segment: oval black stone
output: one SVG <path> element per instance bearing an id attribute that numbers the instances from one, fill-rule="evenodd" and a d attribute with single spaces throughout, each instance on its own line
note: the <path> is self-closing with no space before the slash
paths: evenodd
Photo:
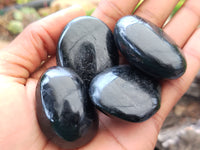
<path id="1" fill-rule="evenodd" d="M 121 52 L 125 57 L 130 64 L 138 68 L 148 74 L 154 77 L 161 79 L 174 79 L 179 77 L 185 72 L 186 68 L 186 62 L 184 58 L 180 52 L 178 46 L 163 32 L 164 31 L 150 22 L 146 21 L 141 18 L 137 16 L 125 16 L 118 21 L 115 27 L 114 34 L 115 39 L 117 46 Z"/>
<path id="2" fill-rule="evenodd" d="M 100 20 L 94 17 L 88 16 L 83 16 L 74 19 L 74 20 L 67 24 L 60 37 L 57 50 L 57 64 L 61 66 L 72 68 L 82 79 L 88 85 L 93 77 L 98 73 L 102 71 L 106 68 L 111 67 L 118 64 L 119 60 L 117 49 L 114 42 L 114 38 L 112 33 L 110 29 Z"/>
<path id="3" fill-rule="evenodd" d="M 37 112 L 37 116 L 40 127 L 43 132 L 47 137 L 50 140 L 62 148 L 68 148 L 73 149 L 84 145 L 88 143 L 96 134 L 98 127 L 98 117 L 94 106 L 88 98 L 88 96 L 82 80 L 80 78 L 75 72 L 70 69 L 58 67 L 54 67 L 47 70 L 42 76 L 37 86 L 36 92 L 36 96 L 37 106 L 36 104 Z"/>
<path id="4" fill-rule="evenodd" d="M 92 80 L 90 88 L 90 96 L 93 102 L 97 108 L 106 114 L 117 117 L 124 120 L 134 122 L 139 122 L 143 121 L 147 119 L 157 112 L 160 107 L 160 87 L 157 81 L 153 80 L 148 76 L 147 76 L 140 71 L 136 69 L 132 69 L 130 66 L 126 65 L 119 66 L 107 69 L 103 72 L 98 75 Z"/>

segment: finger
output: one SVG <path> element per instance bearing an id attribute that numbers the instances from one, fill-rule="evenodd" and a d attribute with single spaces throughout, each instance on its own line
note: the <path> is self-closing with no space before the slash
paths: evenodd
<path id="1" fill-rule="evenodd" d="M 191 83 L 195 77 L 199 69 L 199 67 L 200 61 L 199 63 L 200 52 L 197 50 L 200 49 L 200 37 L 199 39 L 200 32 L 197 28 L 200 23 L 200 4 L 198 0 L 189 0 L 191 1 L 187 1 L 177 14 L 174 17 L 164 28 L 164 30 L 169 36 L 173 38 L 176 43 L 181 47 L 187 42 L 183 49 L 183 52 L 185 55 L 186 60 L 187 64 L 187 69 L 185 74 L 180 78 L 176 80 L 172 80 L 166 81 L 163 83 L 162 98 L 162 102 L 160 111 L 158 112 L 162 117 L 161 122 L 163 122 L 165 117 L 167 117 L 167 116 L 169 112 L 189 87 Z M 191 36 L 192 34 L 192 36 L 188 42 L 188 38 Z M 197 57 L 198 58 L 193 58 L 193 57 Z M 195 33 L 193 32 L 196 31 Z M 163 107 L 166 106 L 168 107 Z"/>
<path id="2" fill-rule="evenodd" d="M 193 62 L 194 64 L 188 63 L 188 67 L 191 70 L 187 70 L 186 73 L 193 72 L 193 76 L 186 77 L 182 77 L 189 81 L 184 81 L 183 83 L 179 84 L 177 83 L 180 81 L 173 82 L 175 81 L 171 82 L 177 84 L 180 86 L 175 86 L 168 82 L 169 86 L 168 88 L 166 83 L 165 85 L 164 83 L 162 94 L 162 101 L 161 108 L 158 113 L 148 120 L 142 123 L 136 124 L 113 121 L 113 120 L 103 115 L 100 116 L 101 119 L 105 127 L 109 133 L 111 137 L 116 140 L 116 143 L 119 143 L 119 146 L 122 145 L 126 148 L 124 149 L 130 149 L 134 147 L 136 149 L 152 149 L 155 145 L 156 139 L 161 126 L 163 122 L 167 115 L 174 105 L 183 94 L 189 86 L 193 79 L 199 67 L 198 68 L 198 64 L 196 68 L 191 68 L 196 62 Z M 180 89 L 184 87 L 185 88 L 182 92 L 177 92 L 177 89 Z M 187 56 L 186 57 L 187 61 L 192 59 Z M 101 142 L 106 141 L 102 137 Z M 194 46 L 198 49 L 197 45 Z M 184 32 L 184 28 L 180 28 L 183 30 Z M 193 43 L 197 42 L 198 41 L 194 41 Z M 182 81 L 181 77 L 179 80 Z"/>
<path id="3" fill-rule="evenodd" d="M 198 29 L 193 35 L 183 49 L 184 54 L 185 52 L 187 63 L 188 61 L 188 66 L 185 74 L 180 78 L 176 80 L 172 80 L 168 81 L 163 84 L 161 108 L 155 115 L 148 120 L 142 123 L 131 123 L 122 121 L 114 120 L 100 113 L 100 119 L 103 126 L 103 130 L 101 127 L 99 132 L 103 134 L 106 129 L 106 135 L 112 138 L 113 143 L 115 140 L 115 145 L 118 145 L 119 149 L 132 149 L 132 148 L 140 150 L 147 149 L 153 149 L 156 143 L 157 136 L 164 120 L 167 116 L 169 112 L 178 100 L 183 94 L 189 86 L 197 73 L 200 67 L 200 29 Z M 106 145 L 107 139 L 105 139 L 105 136 L 98 136 L 88 145 L 92 147 L 97 145 L 97 143 L 104 143 L 97 146 L 103 149 L 104 144 Z"/>
<path id="4" fill-rule="evenodd" d="M 98 18 L 108 25 L 111 30 L 113 30 L 115 25 L 118 20 L 119 19 L 124 16 L 127 15 L 131 14 L 135 7 L 139 1 L 140 0 L 102 0 L 99 5 L 96 9 L 92 16 L 94 16 Z"/>
<path id="5" fill-rule="evenodd" d="M 183 46 L 187 40 L 196 29 L 200 22 L 200 4 L 199 0 L 188 0 L 190 1 L 186 1 L 186 2 L 182 7 L 176 14 L 168 24 L 164 27 L 164 31 L 168 33 L 172 38 L 179 46 L 179 47 L 183 47 Z"/>
<path id="6" fill-rule="evenodd" d="M 0 51 L 0 73 L 7 76 L 17 79 L 20 83 L 24 83 L 31 73 L 35 71 L 37 67 L 39 67 L 41 62 L 46 59 L 48 55 L 53 55 L 56 51 L 57 42 L 62 31 L 64 27 L 68 22 L 74 18 L 86 14 L 79 6 L 75 6 L 58 12 L 32 24 L 27 27 L 24 32 L 21 33 L 10 45 L 7 49 Z"/>
<path id="7" fill-rule="evenodd" d="M 161 28 L 165 21 L 171 13 L 174 7 L 175 7 L 179 0 L 162 0 L 145 0 L 136 11 L 134 14 L 135 15 L 137 15 L 143 18 L 148 20 Z"/>
<path id="8" fill-rule="evenodd" d="M 139 1 L 135 0 L 130 1 L 130 0 L 126 2 L 121 0 L 122 1 L 106 0 L 102 0 L 95 12 L 93 13 L 93 17 L 94 16 L 98 18 L 107 23 L 107 24 L 111 26 L 115 25 L 116 21 L 121 17 L 125 15 L 127 15 L 131 13 L 138 2 Z M 45 70 L 50 67 L 55 65 L 55 58 L 54 58 L 50 60 L 43 65 L 42 68 L 41 68 L 31 76 L 33 78 L 38 79 Z M 108 10 L 110 11 L 107 11 Z"/>
<path id="9" fill-rule="evenodd" d="M 176 80 L 167 81 L 163 83 L 162 98 L 161 108 L 159 112 L 160 115 L 161 113 L 164 119 L 167 116 L 169 112 L 181 97 L 186 91 L 188 89 L 199 70 L 200 68 L 200 28 L 195 31 L 195 32 L 185 46 L 184 45 L 183 52 L 183 54 L 184 52 L 187 63 L 187 69 L 184 75 L 178 79 Z"/>

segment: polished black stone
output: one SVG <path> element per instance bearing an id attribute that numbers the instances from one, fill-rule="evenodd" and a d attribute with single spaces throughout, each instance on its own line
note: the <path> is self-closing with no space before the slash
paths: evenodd
<path id="1" fill-rule="evenodd" d="M 53 67 L 45 72 L 38 83 L 36 93 L 37 106 L 36 104 L 37 112 L 37 116 L 40 127 L 43 132 L 47 137 L 50 140 L 62 148 L 67 148 L 73 149 L 84 145 L 88 143 L 96 134 L 98 127 L 98 117 L 96 112 L 94 106 L 88 98 L 83 82 L 80 78 L 75 72 L 70 69 L 59 67 Z"/>
<path id="2" fill-rule="evenodd" d="M 102 71 L 106 68 L 116 65 L 118 65 L 119 58 L 117 50 L 114 42 L 114 38 L 112 33 L 110 29 L 100 20 L 94 17 L 88 16 L 83 16 L 75 19 L 68 23 L 60 37 L 57 50 L 57 64 L 61 66 L 72 68 L 82 79 L 88 85 L 93 77 L 98 73 Z"/>
<path id="3" fill-rule="evenodd" d="M 147 76 L 137 69 L 133 69 L 128 64 L 119 66 L 107 69 L 103 72 L 98 75 L 92 80 L 89 92 L 90 92 L 90 96 L 93 102 L 97 108 L 106 114 L 125 120 L 133 122 L 140 122 L 145 120 L 149 118 L 156 113 L 160 106 L 160 87 L 157 81 L 150 78 L 152 77 Z"/>
<path id="4" fill-rule="evenodd" d="M 130 64 L 136 67 L 150 75 L 157 78 L 164 79 L 174 79 L 179 77 L 185 72 L 186 68 L 186 62 L 184 58 L 180 52 L 178 46 L 159 28 L 153 24 L 137 16 L 125 16 L 118 21 L 115 27 L 114 34 L 115 39 L 117 46 L 121 52 L 125 57 Z"/>

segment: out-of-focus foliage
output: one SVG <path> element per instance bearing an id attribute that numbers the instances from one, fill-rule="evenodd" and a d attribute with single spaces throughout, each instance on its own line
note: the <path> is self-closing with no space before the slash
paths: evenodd
<path id="1" fill-rule="evenodd" d="M 23 19 L 23 13 L 21 11 L 17 10 L 13 12 L 13 17 L 15 20 L 22 21 Z"/>
<path id="2" fill-rule="evenodd" d="M 186 0 L 180 0 L 176 6 L 175 7 L 171 15 L 172 16 L 176 15 L 175 14 L 180 8 L 184 3 Z"/>
<path id="3" fill-rule="evenodd" d="M 96 8 L 92 8 L 94 9 L 86 10 L 86 14 L 87 16 L 91 16 L 95 9 Z"/>
<path id="4" fill-rule="evenodd" d="M 141 5 L 144 0 L 140 0 L 139 2 L 134 9 L 133 12 L 133 14 L 140 5 Z"/>
<path id="5" fill-rule="evenodd" d="M 23 31 L 23 25 L 21 21 L 15 20 L 11 20 L 7 26 L 8 31 L 12 33 L 13 34 L 17 34 Z"/>
<path id="6" fill-rule="evenodd" d="M 40 19 L 40 15 L 38 13 L 34 8 L 24 7 L 23 8 L 18 10 L 14 10 L 12 14 L 13 15 L 13 19 L 10 21 L 8 23 L 6 27 L 7 30 L 14 35 L 17 34 L 19 34 L 22 30 L 23 32 L 24 27 L 26 27 L 29 23 L 37 20 Z"/>
<path id="7" fill-rule="evenodd" d="M 39 19 L 40 19 L 40 17 L 37 11 L 36 10 L 36 9 L 29 7 L 23 7 L 23 8 L 19 10 L 25 15 L 30 15 L 35 17 Z"/>
<path id="8" fill-rule="evenodd" d="M 19 4 L 24 4 L 30 2 L 32 0 L 16 0 L 16 3 Z"/>

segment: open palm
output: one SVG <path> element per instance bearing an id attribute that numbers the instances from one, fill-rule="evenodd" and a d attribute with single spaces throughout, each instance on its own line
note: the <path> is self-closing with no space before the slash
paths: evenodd
<path id="1" fill-rule="evenodd" d="M 85 14 L 79 7 L 72 7 L 49 16 L 30 25 L 7 47 L 0 51 L 0 150 L 54 150 L 61 149 L 46 139 L 39 127 L 36 116 L 35 101 L 35 90 L 37 82 L 41 74 L 48 68 L 56 65 L 55 56 L 56 48 L 58 39 L 65 25 L 74 18 Z M 140 16 L 151 21 L 158 26 L 163 28 L 166 33 L 181 47 L 187 62 L 187 69 L 185 74 L 180 78 L 176 80 L 167 80 L 162 82 L 162 100 L 160 110 L 150 119 L 142 123 L 132 123 L 111 119 L 99 112 L 100 120 L 100 124 L 97 136 L 87 145 L 79 149 L 92 150 L 104 150 L 108 149 L 121 150 L 149 150 L 154 149 L 159 131 L 164 120 L 172 108 L 188 88 L 200 68 L 200 29 L 197 28 L 200 22 L 200 4 L 198 0 L 188 0 L 178 13 L 163 27 L 163 24 L 179 0 L 146 0 L 135 13 Z M 116 21 L 120 18 L 131 13 L 139 0 L 102 0 L 93 15 L 103 21 L 113 30 Z"/>

